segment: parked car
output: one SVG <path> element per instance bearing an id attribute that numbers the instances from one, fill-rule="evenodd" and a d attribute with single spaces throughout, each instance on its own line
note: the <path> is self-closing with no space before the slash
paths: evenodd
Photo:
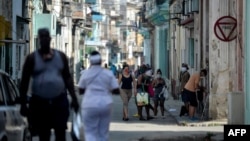
<path id="1" fill-rule="evenodd" d="M 9 75 L 3 71 L 1 69 L 0 72 L 0 141 L 31 141 L 32 139 L 31 135 L 28 129 L 27 119 L 21 115 L 19 111 L 20 109 L 20 104 L 18 104 L 19 92 L 16 85 Z"/>

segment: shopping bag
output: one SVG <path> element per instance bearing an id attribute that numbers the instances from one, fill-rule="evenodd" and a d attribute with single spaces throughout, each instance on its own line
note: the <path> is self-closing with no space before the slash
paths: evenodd
<path id="1" fill-rule="evenodd" d="M 137 104 L 139 106 L 143 106 L 148 105 L 149 101 L 149 94 L 146 92 L 138 92 L 136 96 Z"/>
<path id="2" fill-rule="evenodd" d="M 83 139 L 83 124 L 81 120 L 81 117 L 79 112 L 75 113 L 77 112 L 73 112 L 72 121 L 72 125 L 71 136 L 73 141 L 82 141 Z"/>
<path id="3" fill-rule="evenodd" d="M 165 87 L 163 87 L 161 92 L 159 96 L 161 97 L 162 95 L 165 99 L 166 100 L 170 99 L 169 98 L 169 93 L 167 88 Z"/>
<path id="4" fill-rule="evenodd" d="M 166 100 L 170 99 L 169 98 L 169 93 L 167 88 L 165 87 L 164 86 L 161 93 L 165 99 Z"/>
<path id="5" fill-rule="evenodd" d="M 167 100 L 169 99 L 169 93 L 167 88 L 166 87 L 163 94 L 166 101 Z"/>

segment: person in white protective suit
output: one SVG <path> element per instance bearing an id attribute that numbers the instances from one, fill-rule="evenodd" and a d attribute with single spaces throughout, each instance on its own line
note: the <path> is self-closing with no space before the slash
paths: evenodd
<path id="1" fill-rule="evenodd" d="M 94 50 L 90 55 L 90 62 L 91 66 L 86 70 L 84 72 L 81 76 L 78 85 L 80 94 L 83 94 L 83 99 L 81 105 L 81 112 L 84 130 L 85 141 L 109 141 L 109 127 L 111 119 L 112 110 L 113 102 L 112 94 L 120 94 L 118 82 L 111 70 L 104 69 L 101 65 L 102 61 L 100 53 Z"/>

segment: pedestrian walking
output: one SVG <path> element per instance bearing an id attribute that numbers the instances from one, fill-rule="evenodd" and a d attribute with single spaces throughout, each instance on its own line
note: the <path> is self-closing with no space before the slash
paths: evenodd
<path id="1" fill-rule="evenodd" d="M 164 108 L 165 98 L 163 92 L 165 86 L 166 88 L 166 83 L 162 76 L 162 72 L 159 68 L 156 73 L 156 76 L 152 83 L 153 87 L 154 85 L 154 90 L 155 94 L 153 100 L 154 98 L 154 115 L 157 116 L 158 111 L 158 107 L 160 104 L 160 107 L 162 118 L 164 118 Z"/>
<path id="2" fill-rule="evenodd" d="M 121 84 L 120 95 L 123 102 L 123 119 L 124 121 L 128 121 L 129 120 L 128 115 L 128 104 L 133 92 L 133 88 L 135 93 L 135 88 L 134 90 L 136 83 L 135 78 L 129 71 L 129 67 L 128 65 L 124 65 L 123 67 L 122 74 L 119 75 L 119 77 L 118 82 L 120 86 Z"/>
<path id="3" fill-rule="evenodd" d="M 105 62 L 104 67 L 105 69 L 109 69 L 107 62 L 106 64 Z"/>
<path id="4" fill-rule="evenodd" d="M 84 129 L 85 141 L 109 141 L 109 125 L 110 125 L 113 102 L 112 93 L 116 94 L 120 94 L 118 82 L 113 73 L 109 70 L 102 67 L 101 64 L 102 61 L 100 53 L 94 50 L 90 55 L 90 63 L 91 65 L 84 73 L 80 78 L 78 85 L 80 94 L 83 94 L 83 99 L 81 105 L 81 112 Z"/>
<path id="5" fill-rule="evenodd" d="M 33 135 L 36 134 L 38 135 L 40 141 L 50 141 L 51 129 L 54 129 L 55 137 L 56 141 L 66 141 L 66 135 L 67 123 L 69 115 L 69 103 L 67 95 L 67 90 L 71 96 L 72 100 L 71 106 L 73 107 L 75 111 L 78 111 L 78 101 L 74 89 L 73 79 L 70 73 L 68 64 L 68 60 L 65 54 L 59 50 L 53 49 L 50 46 L 51 39 L 50 34 L 48 29 L 44 28 L 38 30 L 38 35 L 40 46 L 40 48 L 27 56 L 22 71 L 22 75 L 20 85 L 21 105 L 20 114 L 28 117 L 29 125 L 31 131 Z M 27 93 L 29 85 L 30 79 L 32 77 L 31 97 L 29 101 L 27 101 Z"/>
<path id="6" fill-rule="evenodd" d="M 110 70 L 112 71 L 116 78 L 117 74 L 117 69 L 115 65 L 113 64 L 111 64 Z"/>
<path id="7" fill-rule="evenodd" d="M 142 73 L 138 76 L 137 85 L 136 84 L 135 98 L 137 94 L 141 92 L 148 92 L 148 87 L 151 77 L 146 75 L 146 72 L 143 72 L 145 70 L 142 70 Z M 148 120 L 153 119 L 152 115 L 151 117 L 149 112 L 150 108 L 150 103 L 146 104 L 148 105 L 142 106 L 137 105 L 137 103 L 136 103 L 138 111 L 139 119 L 140 120 Z M 142 114 L 142 108 L 145 107 L 146 111 L 147 118 L 145 119 Z M 148 101 L 150 101 L 150 98 L 148 94 Z"/>
<path id="8" fill-rule="evenodd" d="M 194 116 L 196 108 L 198 105 L 197 97 L 196 95 L 196 91 L 200 89 L 201 87 L 200 85 L 199 87 L 199 82 L 201 78 L 201 77 L 205 77 L 207 75 L 207 71 L 206 69 L 202 69 L 200 72 L 196 73 L 193 74 L 188 81 L 184 87 L 183 93 L 187 94 L 187 96 L 189 104 L 189 118 L 192 120 L 196 120 L 198 119 Z"/>

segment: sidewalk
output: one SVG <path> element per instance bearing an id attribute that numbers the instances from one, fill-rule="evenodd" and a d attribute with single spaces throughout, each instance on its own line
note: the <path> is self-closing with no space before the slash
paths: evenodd
<path id="1" fill-rule="evenodd" d="M 188 116 L 184 116 L 180 117 L 179 115 L 181 106 L 184 104 L 183 103 L 181 100 L 174 100 L 172 96 L 170 96 L 168 100 L 165 103 L 165 107 L 166 109 L 170 114 L 172 116 L 176 119 L 178 125 L 185 126 L 221 126 L 227 124 L 227 119 L 223 120 L 203 120 L 201 119 L 201 115 L 196 114 L 198 115 L 195 117 L 199 117 L 200 119 L 201 120 L 193 121 L 188 118 Z"/>
<path id="2" fill-rule="evenodd" d="M 193 121 L 188 118 L 188 116 L 183 116 L 181 117 L 179 116 L 181 107 L 183 104 L 184 103 L 180 100 L 174 100 L 172 96 L 170 96 L 170 97 L 165 103 L 165 107 L 167 111 L 176 121 L 179 126 L 197 127 L 207 127 L 218 126 L 222 126 L 226 124 L 227 124 L 227 119 L 223 120 L 203 120 L 201 119 L 201 115 L 197 115 L 200 119 L 201 120 Z M 223 133 L 219 133 L 211 136 L 210 141 L 223 141 L 224 135 L 223 137 Z"/>

